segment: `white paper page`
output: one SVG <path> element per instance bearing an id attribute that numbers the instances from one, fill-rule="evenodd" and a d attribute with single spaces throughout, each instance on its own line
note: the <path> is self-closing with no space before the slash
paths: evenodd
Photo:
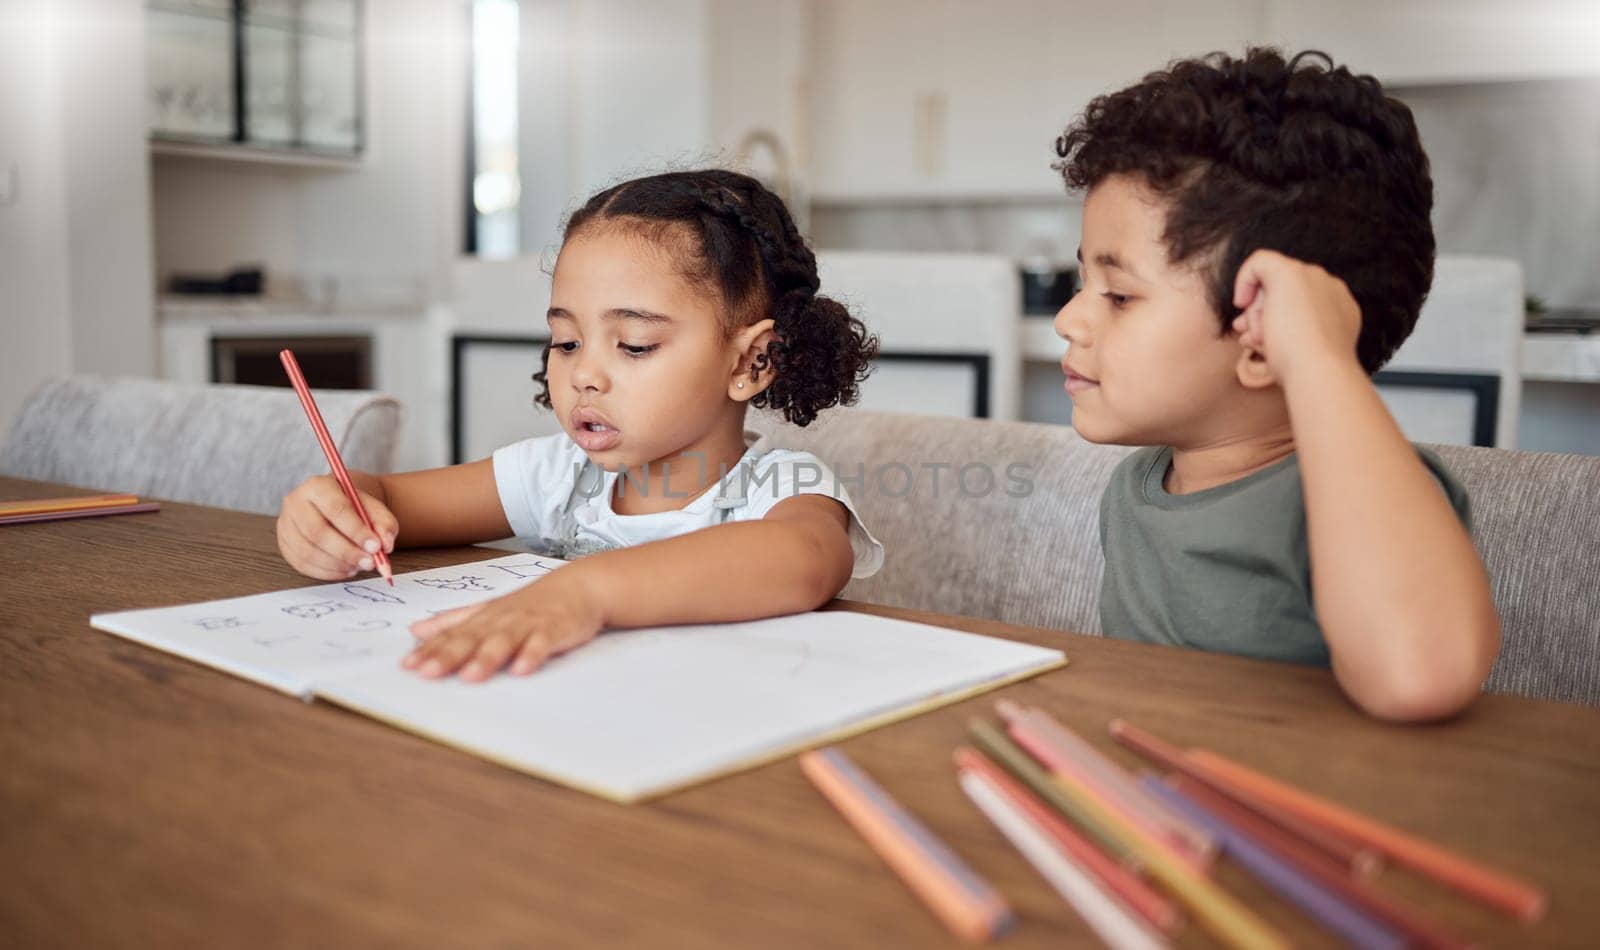
<path id="1" fill-rule="evenodd" d="M 369 665 L 391 668 L 416 645 L 408 625 L 431 614 L 505 594 L 566 563 L 560 560 L 524 554 L 398 575 L 392 588 L 380 578 L 367 578 L 197 604 L 100 614 L 90 618 L 94 627 L 209 665 L 285 692 L 309 698 L 318 682 L 338 670 Z"/>
<path id="2" fill-rule="evenodd" d="M 659 793 L 766 758 L 924 702 L 1063 663 L 1060 651 L 853 612 L 829 611 L 751 622 L 608 633 L 525 678 L 502 674 L 482 684 L 426 679 L 392 666 L 349 668 L 319 684 L 318 695 L 495 760 L 615 800 L 629 801 Z"/>

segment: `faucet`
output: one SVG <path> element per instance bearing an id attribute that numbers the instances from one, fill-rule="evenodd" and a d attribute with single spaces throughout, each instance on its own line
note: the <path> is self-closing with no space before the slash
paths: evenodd
<path id="1" fill-rule="evenodd" d="M 742 167 L 751 168 L 750 160 L 756 151 L 762 150 L 768 153 L 774 168 L 770 181 L 766 182 L 789 209 L 797 228 L 803 236 L 807 234 L 809 221 L 809 204 L 800 197 L 801 189 L 793 168 L 788 152 L 779 136 L 770 129 L 758 127 L 750 130 L 742 137 L 735 150 L 734 163 Z M 760 179 L 767 176 L 755 175 Z"/>

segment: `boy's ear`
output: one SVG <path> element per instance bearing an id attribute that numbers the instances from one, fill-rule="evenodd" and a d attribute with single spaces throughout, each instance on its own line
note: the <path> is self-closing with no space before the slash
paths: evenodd
<path id="1" fill-rule="evenodd" d="M 1239 343 L 1239 351 L 1235 368 L 1237 379 L 1243 387 L 1249 390 L 1260 390 L 1279 384 L 1270 368 L 1264 355 L 1261 351 L 1243 343 L 1240 334 L 1234 333 L 1234 340 Z"/>
<path id="2" fill-rule="evenodd" d="M 738 330 L 730 346 L 736 357 L 734 368 L 728 380 L 727 391 L 730 399 L 744 403 L 766 389 L 775 378 L 775 370 L 768 364 L 766 356 L 769 344 L 777 339 L 774 329 L 774 321 L 769 318 Z"/>

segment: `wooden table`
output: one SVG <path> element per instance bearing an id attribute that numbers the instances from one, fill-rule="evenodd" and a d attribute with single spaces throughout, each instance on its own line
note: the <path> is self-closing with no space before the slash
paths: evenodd
<path id="1" fill-rule="evenodd" d="M 238 945 L 552 947 L 602 944 L 767 947 L 938 946 L 956 944 L 807 783 L 791 759 L 635 807 L 618 806 L 519 774 L 328 705 L 308 704 L 89 628 L 90 613 L 258 593 L 304 583 L 276 555 L 271 518 L 170 503 L 160 513 L 0 527 L 0 947 Z M 1395 890 L 1461 930 L 1499 946 L 1595 944 L 1600 932 L 1600 710 L 1489 695 L 1458 721 L 1418 729 L 1380 725 L 1352 711 L 1323 671 L 849 603 L 841 606 L 1063 648 L 1071 666 L 1004 690 L 1004 696 L 1044 706 L 1105 749 L 1105 723 L 1120 715 L 1180 743 L 1205 745 L 1550 887 L 1553 907 L 1545 922 L 1528 930 L 1434 885 L 1391 871 Z M 1093 945 L 1090 933 L 958 791 L 950 761 L 969 717 L 992 712 L 993 694 L 850 739 L 844 748 L 1012 899 L 1022 922 L 1002 947 Z M 1332 945 L 1326 935 L 1227 865 L 1221 881 L 1307 945 Z M 398 553 L 397 572 L 456 563 L 498 553 L 472 548 Z M 0 500 L 68 494 L 62 487 L 0 478 Z M 1206 944 L 1193 926 L 1183 942 Z"/>

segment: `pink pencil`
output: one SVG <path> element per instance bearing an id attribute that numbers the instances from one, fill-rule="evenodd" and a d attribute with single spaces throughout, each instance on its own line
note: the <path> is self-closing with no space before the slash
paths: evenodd
<path id="1" fill-rule="evenodd" d="M 280 358 L 328 461 L 333 474 L 367 528 L 377 536 L 378 532 L 363 504 L 313 398 L 299 365 L 291 350 L 285 349 L 280 352 Z M 380 548 L 372 555 L 377 568 L 390 586 L 394 586 L 391 564 L 382 548 L 380 539 Z"/>
<path id="2" fill-rule="evenodd" d="M 1181 859 L 1198 871 L 1207 871 L 1219 852 L 1216 839 L 1170 811 L 1141 788 L 1117 765 L 1043 711 L 1003 700 L 997 704 L 998 713 L 1008 722 L 1008 732 L 1014 740 L 1054 773 L 1074 778 L 1100 798 L 1105 805 L 1168 846 Z"/>

